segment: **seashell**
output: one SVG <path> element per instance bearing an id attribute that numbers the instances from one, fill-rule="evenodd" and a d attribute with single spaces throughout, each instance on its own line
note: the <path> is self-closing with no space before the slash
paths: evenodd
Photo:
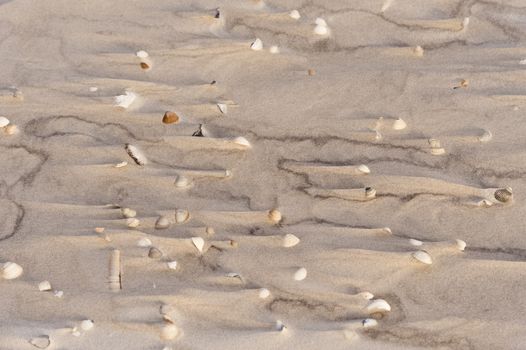
<path id="1" fill-rule="evenodd" d="M 126 161 L 124 161 L 119 163 L 113 166 L 116 168 L 119 168 L 124 167 L 128 165 L 128 162 Z"/>
<path id="2" fill-rule="evenodd" d="M 236 248 L 238 248 L 239 244 L 238 242 L 234 240 L 230 240 L 230 243 L 231 247 Z"/>
<path id="3" fill-rule="evenodd" d="M 13 262 L 5 262 L 2 267 L 2 277 L 5 279 L 9 280 L 18 278 L 23 272 L 23 268 L 19 265 Z"/>
<path id="4" fill-rule="evenodd" d="M 363 320 L 362 321 L 362 325 L 364 328 L 373 327 L 378 325 L 378 323 L 376 319 L 368 318 Z"/>
<path id="5" fill-rule="evenodd" d="M 126 221 L 126 225 L 130 228 L 135 228 L 139 226 L 140 225 L 140 221 L 138 219 L 134 218 L 128 218 Z"/>
<path id="6" fill-rule="evenodd" d="M 6 127 L 6 126 L 10 124 L 10 123 L 9 119 L 6 118 L 2 116 L 0 118 L 0 128 Z"/>
<path id="7" fill-rule="evenodd" d="M 423 244 L 423 242 L 419 240 L 413 239 L 409 239 L 409 243 L 414 246 L 422 246 Z"/>
<path id="8" fill-rule="evenodd" d="M 39 283 L 38 286 L 39 291 L 48 291 L 52 290 L 52 288 L 50 282 L 46 280 Z"/>
<path id="9" fill-rule="evenodd" d="M 167 263 L 168 268 L 175 270 L 177 269 L 177 265 L 178 265 L 177 261 L 173 260 L 175 261 L 171 261 Z"/>
<path id="10" fill-rule="evenodd" d="M 364 174 L 369 174 L 370 172 L 370 170 L 366 165 L 362 164 L 363 165 L 359 165 L 357 169 L 358 169 L 358 171 Z"/>
<path id="11" fill-rule="evenodd" d="M 178 225 L 179 224 L 186 222 L 189 218 L 190 215 L 189 214 L 188 210 L 182 209 L 177 209 L 175 212 L 175 221 Z"/>
<path id="12" fill-rule="evenodd" d="M 175 187 L 180 188 L 186 188 L 192 185 L 192 181 L 190 179 L 183 175 L 177 175 L 174 183 Z"/>
<path id="13" fill-rule="evenodd" d="M 78 337 L 80 337 L 81 334 L 80 331 L 78 331 L 77 327 L 73 327 L 71 330 L 73 336 Z"/>
<path id="14" fill-rule="evenodd" d="M 245 147 L 250 148 L 251 146 L 249 142 L 246 138 L 242 137 L 235 137 L 237 138 L 233 139 L 233 142 L 237 144 Z"/>
<path id="15" fill-rule="evenodd" d="M 215 232 L 214 228 L 210 227 L 206 227 L 205 231 L 208 236 L 212 236 L 215 235 Z"/>
<path id="16" fill-rule="evenodd" d="M 265 299 L 270 296 L 270 292 L 269 290 L 265 288 L 260 288 L 258 294 L 259 298 L 264 299 Z"/>
<path id="17" fill-rule="evenodd" d="M 258 38 L 256 38 L 254 42 L 250 45 L 251 49 L 255 51 L 259 51 L 262 50 L 263 46 L 263 45 L 262 41 Z"/>
<path id="18" fill-rule="evenodd" d="M 269 50 L 270 53 L 274 54 L 278 54 L 280 52 L 279 47 L 274 45 L 275 46 L 271 46 Z"/>
<path id="19" fill-rule="evenodd" d="M 94 92 L 98 91 L 98 87 L 90 87 L 89 90 L 90 92 Z"/>
<path id="20" fill-rule="evenodd" d="M 425 264 L 429 265 L 432 264 L 432 259 L 430 255 L 426 252 L 422 250 L 421 250 L 413 253 L 412 252 L 412 257 L 422 263 Z"/>
<path id="21" fill-rule="evenodd" d="M 457 248 L 461 251 L 464 251 L 466 246 L 466 242 L 462 240 L 458 239 L 455 240 Z"/>
<path id="22" fill-rule="evenodd" d="M 292 10 L 289 14 L 290 17 L 297 20 L 300 18 L 301 18 L 301 16 L 298 10 Z"/>
<path id="23" fill-rule="evenodd" d="M 193 237 L 191 238 L 192 242 L 198 251 L 201 253 L 203 252 L 203 250 L 205 243 L 204 239 L 200 237 Z"/>
<path id="24" fill-rule="evenodd" d="M 276 224 L 277 224 L 282 220 L 282 216 L 278 209 L 273 209 L 268 212 L 268 216 L 269 220 Z"/>
<path id="25" fill-rule="evenodd" d="M 140 63 L 140 67 L 144 70 L 148 70 L 152 67 L 146 62 L 142 61 Z"/>
<path id="26" fill-rule="evenodd" d="M 403 119 L 399 118 L 393 122 L 392 128 L 395 130 L 402 130 L 406 128 L 407 126 L 406 122 Z"/>
<path id="27" fill-rule="evenodd" d="M 150 247 L 152 244 L 151 240 L 147 238 L 142 238 L 138 240 L 137 245 L 139 247 Z"/>
<path id="28" fill-rule="evenodd" d="M 300 281 L 304 280 L 307 276 L 307 271 L 304 267 L 300 268 L 294 273 L 294 280 L 299 281 Z"/>
<path id="29" fill-rule="evenodd" d="M 179 331 L 176 325 L 172 324 L 167 324 L 162 328 L 160 337 L 164 340 L 172 340 L 176 338 L 179 333 Z"/>
<path id="30" fill-rule="evenodd" d="M 165 124 L 174 124 L 179 122 L 180 121 L 180 117 L 174 112 L 170 111 L 166 111 L 163 117 L 162 122 Z"/>
<path id="31" fill-rule="evenodd" d="M 492 134 L 489 130 L 484 130 L 483 134 L 477 138 L 481 142 L 490 142 L 488 141 L 492 140 L 493 135 Z"/>
<path id="32" fill-rule="evenodd" d="M 98 234 L 102 234 L 105 230 L 105 228 L 101 227 L 97 227 L 93 230 Z"/>
<path id="33" fill-rule="evenodd" d="M 382 230 L 386 232 L 388 234 L 392 234 L 392 230 L 388 227 L 384 227 Z"/>
<path id="34" fill-rule="evenodd" d="M 85 331 L 87 331 L 91 330 L 94 326 L 94 321 L 92 320 L 86 319 L 88 320 L 83 320 L 80 325 L 80 328 Z"/>
<path id="35" fill-rule="evenodd" d="M 328 33 L 328 27 L 323 25 L 316 25 L 316 27 L 314 29 L 314 33 L 318 35 L 327 35 Z"/>
<path id="36" fill-rule="evenodd" d="M 468 28 L 466 27 L 468 26 L 470 21 L 470 17 L 465 17 L 463 20 L 462 25 L 462 29 Z"/>
<path id="37" fill-rule="evenodd" d="M 441 155 L 445 154 L 445 149 L 443 148 L 435 147 L 431 147 L 430 150 L 429 150 L 432 155 Z M 437 140 L 432 140 L 435 141 L 439 141 Z"/>
<path id="38" fill-rule="evenodd" d="M 37 348 L 41 349 L 45 349 L 49 347 L 51 343 L 50 337 L 46 335 L 42 336 L 41 336 L 33 338 L 30 341 L 29 339 L 29 343 Z"/>
<path id="39" fill-rule="evenodd" d="M 215 10 L 214 18 L 219 19 L 221 15 L 220 14 L 220 10 L 221 9 L 217 8 Z"/>
<path id="40" fill-rule="evenodd" d="M 316 71 L 313 69 L 308 69 L 307 73 L 308 73 L 309 76 L 313 76 L 316 75 Z"/>
<path id="41" fill-rule="evenodd" d="M 378 141 L 382 139 L 383 137 L 381 133 L 377 130 L 373 130 L 375 131 L 375 141 Z"/>
<path id="42" fill-rule="evenodd" d="M 283 246 L 287 248 L 292 247 L 296 245 L 300 242 L 300 239 L 296 236 L 292 234 L 286 234 L 283 238 Z"/>
<path id="43" fill-rule="evenodd" d="M 149 55 L 146 51 L 142 50 L 141 50 L 137 52 L 136 51 L 136 56 L 140 58 L 145 58 L 149 57 Z"/>
<path id="44" fill-rule="evenodd" d="M 391 307 L 385 300 L 381 299 L 376 299 L 374 300 L 373 300 L 367 305 L 366 310 L 369 314 L 379 313 L 383 313 L 391 311 Z"/>
<path id="45" fill-rule="evenodd" d="M 369 199 L 375 198 L 376 194 L 376 190 L 374 188 L 370 187 L 366 187 L 365 190 L 365 197 Z"/>
<path id="46" fill-rule="evenodd" d="M 277 320 L 275 325 L 275 329 L 278 331 L 282 332 L 286 330 L 287 328 L 283 323 L 282 321 L 278 320 Z"/>
<path id="47" fill-rule="evenodd" d="M 513 199 L 512 188 L 510 187 L 506 187 L 508 188 L 498 189 L 494 192 L 494 196 L 496 200 L 502 203 L 510 202 L 509 201 Z"/>
<path id="48" fill-rule="evenodd" d="M 148 163 L 147 159 L 144 155 L 137 147 L 130 144 L 125 144 L 125 149 L 130 157 L 132 158 L 137 165 L 141 165 L 142 166 L 147 164 Z"/>
<path id="49" fill-rule="evenodd" d="M 223 114 L 227 114 L 228 108 L 227 104 L 221 103 L 217 103 L 217 106 L 221 113 Z"/>
<path id="50" fill-rule="evenodd" d="M 115 106 L 120 107 L 126 109 L 130 107 L 133 103 L 136 100 L 137 96 L 136 94 L 130 91 L 125 91 L 125 95 L 121 95 L 115 96 L 114 100 L 115 102 Z"/>
<path id="51" fill-rule="evenodd" d="M 417 46 L 413 49 L 413 53 L 418 57 L 422 57 L 424 54 L 424 50 L 421 46 Z"/>
<path id="52" fill-rule="evenodd" d="M 358 295 L 367 300 L 370 300 L 374 298 L 374 295 L 372 293 L 365 291 L 367 292 L 361 292 L 356 295 Z"/>
<path id="53" fill-rule="evenodd" d="M 239 273 L 235 272 L 230 272 L 226 274 L 226 277 L 233 278 L 237 278 L 242 282 L 243 282 L 243 278 L 242 277 Z"/>
<path id="54" fill-rule="evenodd" d="M 120 250 L 114 249 L 110 255 L 109 272 L 109 278 L 108 278 L 111 290 L 116 292 L 122 289 L 122 284 L 121 277 L 122 279 L 120 255 Z"/>
<path id="55" fill-rule="evenodd" d="M 169 227 L 170 226 L 170 222 L 167 216 L 160 216 L 157 220 L 155 224 L 155 228 L 158 229 L 165 229 Z"/>
<path id="56" fill-rule="evenodd" d="M 59 290 L 55 290 L 54 292 L 54 296 L 60 298 L 62 298 L 64 294 L 64 292 Z"/>
<path id="57" fill-rule="evenodd" d="M 148 255 L 149 258 L 156 259 L 160 259 L 163 255 L 163 254 L 159 249 L 155 247 L 151 247 L 149 250 Z"/>
<path id="58" fill-rule="evenodd" d="M 327 27 L 327 24 L 325 20 L 319 17 L 317 19 L 316 17 L 315 24 L 318 25 L 319 25 Z"/>
<path id="59" fill-rule="evenodd" d="M 227 169 L 226 168 L 224 175 L 225 178 L 228 178 L 232 176 L 232 171 Z"/>
<path id="60" fill-rule="evenodd" d="M 136 215 L 136 211 L 132 209 L 128 208 L 123 208 L 122 207 L 121 212 L 124 218 L 134 218 Z"/>
<path id="61" fill-rule="evenodd" d="M 384 12 L 390 7 L 394 0 L 385 0 L 382 6 L 381 11 L 382 12 Z"/>
<path id="62" fill-rule="evenodd" d="M 17 126 L 13 124 L 10 124 L 4 128 L 4 133 L 10 136 L 13 135 L 18 134 L 19 132 L 19 130 Z"/>

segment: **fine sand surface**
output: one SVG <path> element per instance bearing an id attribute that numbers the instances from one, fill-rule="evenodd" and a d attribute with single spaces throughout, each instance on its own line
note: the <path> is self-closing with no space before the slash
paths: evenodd
<path id="1" fill-rule="evenodd" d="M 526 2 L 522 0 L 353 0 L 148 0 L 0 0 L 0 114 L 11 122 L 0 130 L 0 264 L 0 289 L 0 349 L 140 349 L 524 349 L 526 345 L 526 204 L 526 122 Z M 167 115 L 178 123 L 162 123 L 166 110 L 176 113 Z"/>

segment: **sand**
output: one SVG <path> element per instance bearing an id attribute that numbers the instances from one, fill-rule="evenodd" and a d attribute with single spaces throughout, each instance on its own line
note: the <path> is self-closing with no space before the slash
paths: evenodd
<path id="1" fill-rule="evenodd" d="M 524 349 L 526 269 L 524 203 L 526 146 L 524 137 L 526 4 L 521 0 L 479 1 L 432 0 L 282 1 L 128 1 L 0 0 L 0 112 L 10 123 L 0 130 L 0 263 L 14 262 L 24 269 L 20 276 L 16 265 L 4 265 L 0 288 L 0 350 L 37 349 L 497 349 Z M 501 202 L 494 197 L 497 189 L 509 201 Z"/>

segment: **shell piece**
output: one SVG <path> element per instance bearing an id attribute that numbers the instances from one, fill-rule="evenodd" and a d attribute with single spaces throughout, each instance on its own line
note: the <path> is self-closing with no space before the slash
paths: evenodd
<path id="1" fill-rule="evenodd" d="M 394 0 L 384 0 L 384 2 L 381 8 L 381 12 L 384 12 L 390 7 Z"/>
<path id="2" fill-rule="evenodd" d="M 499 189 L 495 191 L 494 196 L 496 200 L 502 203 L 510 202 L 509 201 L 513 199 L 512 188 L 510 187 L 506 187 L 508 188 Z"/>
<path id="3" fill-rule="evenodd" d="M 362 321 L 362 325 L 364 328 L 373 327 L 378 325 L 378 323 L 376 319 L 368 318 L 363 320 Z"/>
<path id="4" fill-rule="evenodd" d="M 143 70 L 147 70 L 151 69 L 151 62 L 150 64 L 144 60 L 140 62 L 140 66 Z"/>
<path id="5" fill-rule="evenodd" d="M 189 218 L 190 214 L 189 214 L 188 210 L 182 209 L 177 209 L 175 212 L 175 222 L 179 224 L 186 222 Z"/>
<path id="6" fill-rule="evenodd" d="M 8 280 L 15 279 L 22 275 L 23 271 L 23 268 L 19 265 L 13 262 L 5 262 L 2 267 L 2 276 L 3 278 Z"/>
<path id="7" fill-rule="evenodd" d="M 8 135 L 14 135 L 19 133 L 19 130 L 17 126 L 18 125 L 10 124 L 4 128 L 4 133 Z"/>
<path id="8" fill-rule="evenodd" d="M 440 140 L 432 138 L 428 139 L 428 142 L 431 148 L 441 148 L 441 145 Z"/>
<path id="9" fill-rule="evenodd" d="M 178 123 L 181 119 L 175 112 L 170 111 L 166 111 L 163 117 L 162 122 L 165 124 L 174 124 Z"/>
<path id="10" fill-rule="evenodd" d="M 463 20 L 462 25 L 462 29 L 466 29 L 469 24 L 470 20 L 470 17 L 465 17 Z"/>
<path id="11" fill-rule="evenodd" d="M 80 325 L 80 328 L 85 331 L 89 331 L 89 330 L 93 329 L 94 325 L 94 321 L 93 320 L 85 319 L 87 320 L 83 320 Z"/>
<path id="12" fill-rule="evenodd" d="M 275 209 L 273 209 L 269 211 L 268 216 L 269 220 L 276 224 L 277 224 L 282 220 L 282 216 L 279 210 Z"/>
<path id="13" fill-rule="evenodd" d="M 413 253 L 412 252 L 412 257 L 420 262 L 424 264 L 431 265 L 432 263 L 432 259 L 430 255 L 426 252 L 422 250 L 421 250 Z"/>
<path id="14" fill-rule="evenodd" d="M 423 244 L 423 242 L 419 240 L 413 239 L 409 239 L 409 243 L 414 246 L 422 246 Z"/>
<path id="15" fill-rule="evenodd" d="M 395 120 L 392 126 L 393 129 L 396 130 L 402 130 L 406 128 L 407 126 L 406 122 L 400 118 L 399 118 Z"/>
<path id="16" fill-rule="evenodd" d="M 6 118 L 2 116 L 0 118 L 0 128 L 6 127 L 6 126 L 10 124 L 10 123 L 9 119 Z"/>
<path id="17" fill-rule="evenodd" d="M 321 25 L 317 25 L 314 29 L 314 33 L 318 35 L 327 35 L 328 33 L 328 27 L 326 26 Z"/>
<path id="18" fill-rule="evenodd" d="M 415 55 L 415 56 L 419 57 L 423 57 L 424 53 L 424 49 L 420 46 L 416 46 L 413 50 L 413 52 Z"/>
<path id="19" fill-rule="evenodd" d="M 57 291 L 54 291 L 54 295 L 55 297 L 62 298 L 64 294 L 64 292 L 59 290 L 55 290 Z"/>
<path id="20" fill-rule="evenodd" d="M 381 299 L 376 299 L 374 300 L 373 300 L 367 305 L 366 310 L 369 314 L 379 313 L 383 313 L 391 311 L 391 307 L 385 300 Z"/>
<path id="21" fill-rule="evenodd" d="M 232 141 L 235 143 L 245 147 L 250 148 L 251 146 L 249 142 L 246 138 L 242 137 L 237 137 Z"/>
<path id="22" fill-rule="evenodd" d="M 148 255 L 149 258 L 156 259 L 160 259 L 163 255 L 163 254 L 159 249 L 155 247 L 151 247 L 149 250 Z"/>
<path id="23" fill-rule="evenodd" d="M 177 175 L 174 183 L 175 187 L 180 188 L 186 188 L 190 186 L 191 186 L 192 183 L 190 179 L 183 175 Z"/>
<path id="24" fill-rule="evenodd" d="M 48 291 L 52 290 L 52 288 L 50 282 L 46 280 L 39 283 L 38 286 L 39 291 Z"/>
<path id="25" fill-rule="evenodd" d="M 123 208 L 122 207 L 121 212 L 124 218 L 134 218 L 136 215 L 137 214 L 135 210 L 128 208 Z"/>
<path id="26" fill-rule="evenodd" d="M 300 18 L 301 18 L 301 16 L 298 10 L 292 10 L 289 14 L 290 17 L 297 20 Z"/>
<path id="27" fill-rule="evenodd" d="M 250 48 L 255 51 L 259 51 L 262 50 L 263 46 L 263 42 L 258 38 L 256 38 L 254 42 L 251 44 Z"/>
<path id="28" fill-rule="evenodd" d="M 192 242 L 198 251 L 201 253 L 203 252 L 203 250 L 205 243 L 204 239 L 200 237 L 193 237 L 191 238 Z"/>
<path id="29" fill-rule="evenodd" d="M 176 338 L 179 333 L 179 331 L 176 325 L 172 324 L 167 324 L 162 328 L 160 337 L 164 340 L 172 340 Z"/>
<path id="30" fill-rule="evenodd" d="M 317 19 L 316 17 L 315 24 L 318 25 L 319 25 L 327 27 L 327 24 L 325 20 L 319 17 Z"/>
<path id="31" fill-rule="evenodd" d="M 307 276 L 307 271 L 304 267 L 300 268 L 294 273 L 294 280 L 299 281 L 300 281 L 304 280 Z"/>
<path id="32" fill-rule="evenodd" d="M 130 157 L 132 158 L 137 165 L 141 165 L 141 166 L 145 165 L 149 162 L 148 161 L 144 154 L 135 146 L 130 144 L 125 144 L 125 149 Z"/>
<path id="33" fill-rule="evenodd" d="M 104 227 L 97 227 L 93 230 L 98 234 L 100 234 L 104 233 L 105 229 Z"/>
<path id="34" fill-rule="evenodd" d="M 466 242 L 462 240 L 458 239 L 455 240 L 457 248 L 461 251 L 464 251 L 466 246 Z"/>
<path id="35" fill-rule="evenodd" d="M 90 92 L 94 92 L 98 91 L 98 87 L 90 87 L 89 90 Z"/>
<path id="36" fill-rule="evenodd" d="M 519 61 L 519 64 L 524 65 L 526 65 L 526 59 L 523 59 Z"/>
<path id="37" fill-rule="evenodd" d="M 155 228 L 158 229 L 165 229 L 169 227 L 170 226 L 170 222 L 167 216 L 160 216 L 157 220 L 155 224 Z"/>
<path id="38" fill-rule="evenodd" d="M 365 291 L 366 292 L 361 292 L 357 294 L 367 300 L 370 300 L 374 298 L 374 295 L 372 293 Z"/>
<path id="39" fill-rule="evenodd" d="M 128 162 L 126 161 L 124 161 L 119 163 L 115 165 L 114 164 L 114 168 L 119 168 L 124 167 L 128 165 Z"/>
<path id="40" fill-rule="evenodd" d="M 484 130 L 483 134 L 477 138 L 481 142 L 489 142 L 493 137 L 492 133 L 488 130 Z"/>
<path id="41" fill-rule="evenodd" d="M 270 53 L 274 54 L 278 54 L 280 52 L 279 47 L 274 45 L 275 46 L 271 46 L 269 50 L 270 52 Z"/>
<path id="42" fill-rule="evenodd" d="M 281 320 L 277 320 L 275 326 L 275 328 L 277 331 L 284 332 L 287 328 Z"/>
<path id="43" fill-rule="evenodd" d="M 258 294 L 259 298 L 264 299 L 265 299 L 270 296 L 270 292 L 269 290 L 265 288 L 260 288 Z"/>
<path id="44" fill-rule="evenodd" d="M 126 109 L 130 107 L 137 98 L 136 94 L 130 91 L 124 91 L 126 92 L 122 95 L 115 96 L 114 100 L 115 102 L 115 106 L 120 107 Z"/>
<path id="45" fill-rule="evenodd" d="M 228 108 L 227 104 L 223 103 L 217 103 L 217 106 L 219 110 L 222 114 L 227 114 L 228 110 Z"/>
<path id="46" fill-rule="evenodd" d="M 151 240 L 145 237 L 138 240 L 137 245 L 139 247 L 150 247 L 152 244 Z"/>
<path id="47" fill-rule="evenodd" d="M 376 190 L 374 188 L 370 187 L 366 187 L 365 190 L 365 196 L 367 199 L 371 199 L 376 197 Z"/>
<path id="48" fill-rule="evenodd" d="M 50 337 L 46 335 L 42 336 L 41 336 L 33 338 L 30 340 L 29 341 L 30 344 L 37 348 L 41 349 L 45 349 L 49 347 L 51 343 Z"/>
<path id="49" fill-rule="evenodd" d="M 175 270 L 177 269 L 178 263 L 178 262 L 174 260 L 175 261 L 171 261 L 167 263 L 168 268 Z"/>
<path id="50" fill-rule="evenodd" d="M 358 169 L 358 171 L 364 174 L 370 174 L 370 170 L 366 165 L 362 164 L 363 165 L 359 165 L 357 169 Z"/>
<path id="51" fill-rule="evenodd" d="M 388 227 L 385 227 L 381 229 L 386 232 L 388 234 L 392 234 L 392 230 Z"/>
<path id="52" fill-rule="evenodd" d="M 142 50 L 136 52 L 136 56 L 140 58 L 145 58 L 149 57 L 149 55 L 146 51 Z"/>
<path id="53" fill-rule="evenodd" d="M 300 241 L 300 239 L 296 236 L 292 234 L 286 234 L 283 238 L 283 247 L 285 247 L 287 248 L 296 246 Z"/>
<path id="54" fill-rule="evenodd" d="M 138 219 L 134 218 L 130 218 L 126 219 L 126 225 L 130 228 L 135 228 L 139 226 L 140 225 L 140 221 Z"/>

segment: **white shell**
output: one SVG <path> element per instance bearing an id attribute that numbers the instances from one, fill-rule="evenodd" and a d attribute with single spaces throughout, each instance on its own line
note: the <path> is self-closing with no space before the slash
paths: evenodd
<path id="1" fill-rule="evenodd" d="M 136 94 L 130 91 L 125 91 L 125 95 L 121 95 L 115 96 L 114 100 L 115 102 L 115 106 L 117 106 L 126 109 L 130 107 L 133 103 L 136 100 L 137 96 Z"/>
<path id="2" fill-rule="evenodd" d="M 301 16 L 298 10 L 292 10 L 289 14 L 290 17 L 297 20 L 300 18 L 301 18 Z"/>
<path id="3" fill-rule="evenodd" d="M 119 163 L 113 166 L 116 168 L 119 168 L 124 167 L 128 165 L 128 162 L 126 161 L 124 161 Z"/>
<path id="4" fill-rule="evenodd" d="M 80 325 L 80 328 L 85 331 L 91 330 L 94 326 L 94 324 L 93 320 L 92 320 L 86 319 L 88 320 L 83 320 Z"/>
<path id="5" fill-rule="evenodd" d="M 462 240 L 458 239 L 455 240 L 457 248 L 461 251 L 464 251 L 466 246 L 466 242 Z"/>
<path id="6" fill-rule="evenodd" d="M 275 329 L 278 331 L 282 332 L 286 330 L 287 328 L 282 321 L 278 320 L 277 320 L 275 325 Z"/>
<path id="7" fill-rule="evenodd" d="M 363 164 L 359 166 L 358 167 L 358 171 L 364 174 L 368 174 L 370 173 L 370 169 L 365 165 Z"/>
<path id="8" fill-rule="evenodd" d="M 23 268 L 19 265 L 13 262 L 5 262 L 2 267 L 2 277 L 7 280 L 14 279 L 18 278 L 23 272 Z"/>
<path id="9" fill-rule="evenodd" d="M 198 251 L 201 253 L 203 252 L 203 250 L 205 243 L 204 239 L 200 237 L 193 237 L 191 238 L 192 242 Z"/>
<path id="10" fill-rule="evenodd" d="M 374 295 L 372 293 L 365 291 L 366 292 L 362 292 L 358 293 L 358 295 L 367 300 L 370 300 L 374 298 Z"/>
<path id="11" fill-rule="evenodd" d="M 132 209 L 128 208 L 123 208 L 122 207 L 121 212 L 124 218 L 134 218 L 136 215 L 136 211 Z"/>
<path id="12" fill-rule="evenodd" d="M 465 17 L 463 20 L 462 24 L 462 28 L 464 29 L 468 27 L 466 26 L 468 26 L 470 21 L 470 17 Z"/>
<path id="13" fill-rule="evenodd" d="M 80 337 L 81 334 L 80 331 L 78 331 L 77 327 L 75 327 L 71 329 L 72 335 L 76 337 Z"/>
<path id="14" fill-rule="evenodd" d="M 307 276 L 307 271 L 304 267 L 300 268 L 294 273 L 294 280 L 299 281 L 300 281 L 304 280 Z"/>
<path id="15" fill-rule="evenodd" d="M 223 114 L 227 114 L 228 110 L 228 108 L 227 104 L 221 103 L 217 103 L 217 106 L 221 113 Z"/>
<path id="16" fill-rule="evenodd" d="M 430 255 L 426 252 L 421 250 L 413 253 L 412 252 L 412 257 L 422 263 L 425 264 L 429 265 L 432 264 L 432 259 Z"/>
<path id="17" fill-rule="evenodd" d="M 478 138 L 480 142 L 489 142 L 492 138 L 493 137 L 492 133 L 488 130 L 484 130 L 484 133 L 480 136 Z"/>
<path id="18" fill-rule="evenodd" d="M 392 230 L 388 227 L 384 227 L 382 230 L 389 234 L 392 234 Z"/>
<path id="19" fill-rule="evenodd" d="M 396 130 L 402 130 L 406 128 L 407 126 L 406 122 L 403 119 L 399 118 L 395 120 L 392 126 L 393 129 Z"/>
<path id="20" fill-rule="evenodd" d="M 279 47 L 274 45 L 275 46 L 271 46 L 269 50 L 270 52 L 270 53 L 274 54 L 278 54 L 280 52 Z"/>
<path id="21" fill-rule="evenodd" d="M 177 261 L 171 261 L 167 263 L 168 268 L 173 269 L 173 270 L 177 269 L 177 265 L 178 265 Z"/>
<path id="22" fill-rule="evenodd" d="M 430 151 L 431 154 L 434 155 L 441 155 L 445 154 L 445 149 L 443 148 L 431 148 Z"/>
<path id="23" fill-rule="evenodd" d="M 145 165 L 149 162 L 148 161 L 145 155 L 135 146 L 130 144 L 125 144 L 125 149 L 130 157 L 132 158 L 137 165 L 141 165 L 141 166 Z"/>
<path id="24" fill-rule="evenodd" d="M 50 282 L 46 280 L 39 283 L 38 286 L 39 291 L 48 291 L 52 290 L 52 288 Z"/>
<path id="25" fill-rule="evenodd" d="M 265 288 L 261 288 L 260 290 L 259 288 L 259 292 L 258 294 L 259 298 L 264 299 L 270 296 L 270 292 L 269 290 Z"/>
<path id="26" fill-rule="evenodd" d="M 10 121 L 6 118 L 2 116 L 1 118 L 0 116 L 0 128 L 4 127 L 8 125 L 9 125 Z"/>
<path id="27" fill-rule="evenodd" d="M 365 328 L 377 326 L 378 324 L 377 320 L 371 318 L 367 318 L 367 319 L 362 320 L 362 326 Z"/>
<path id="28" fill-rule="evenodd" d="M 126 219 L 126 225 L 130 228 L 135 228 L 139 226 L 140 225 L 140 221 L 138 219 L 134 218 L 130 218 Z"/>
<path id="29" fill-rule="evenodd" d="M 165 216 L 160 216 L 157 220 L 155 224 L 155 228 L 158 229 L 165 229 L 169 227 L 170 226 L 170 222 L 168 218 Z"/>
<path id="30" fill-rule="evenodd" d="M 290 248 L 288 247 L 293 247 L 299 243 L 300 241 L 300 239 L 296 236 L 292 234 L 286 234 L 283 238 L 283 247 Z"/>
<path id="31" fill-rule="evenodd" d="M 166 340 L 172 340 L 176 338 L 179 333 L 179 331 L 177 327 L 173 324 L 167 324 L 162 328 L 161 333 L 161 339 Z"/>
<path id="32" fill-rule="evenodd" d="M 179 224 L 182 223 L 186 222 L 189 218 L 189 214 L 188 210 L 182 209 L 177 209 L 175 212 L 175 222 Z"/>
<path id="33" fill-rule="evenodd" d="M 54 296 L 60 298 L 62 298 L 64 294 L 64 292 L 59 290 L 55 290 L 54 292 Z"/>
<path id="34" fill-rule="evenodd" d="M 241 137 L 236 137 L 233 141 L 233 142 L 242 146 L 248 147 L 252 147 L 251 146 L 249 142 L 246 138 L 239 136 Z"/>
<path id="35" fill-rule="evenodd" d="M 374 300 L 373 300 L 367 305 L 366 310 L 369 314 L 378 313 L 382 313 L 391 311 L 391 307 L 385 300 L 381 299 L 376 299 Z"/>
<path id="36" fill-rule="evenodd" d="M 146 51 L 142 50 L 141 50 L 137 52 L 136 51 L 136 56 L 140 58 L 145 58 L 149 57 L 149 55 Z"/>
<path id="37" fill-rule="evenodd" d="M 273 209 L 269 211 L 268 216 L 269 220 L 277 224 L 278 223 L 281 221 L 282 217 L 282 216 L 279 210 L 275 209 Z"/>
<path id="38" fill-rule="evenodd" d="M 420 46 L 416 46 L 413 50 L 414 54 L 418 57 L 422 57 L 424 54 L 424 49 Z"/>
<path id="39" fill-rule="evenodd" d="M 314 29 L 314 33 L 318 35 L 326 35 L 328 34 L 328 30 L 327 26 L 319 25 L 317 25 Z"/>
<path id="40" fill-rule="evenodd" d="M 317 19 L 316 17 L 315 24 L 318 25 L 327 27 L 327 24 L 325 20 L 319 17 Z"/>
<path id="41" fill-rule="evenodd" d="M 257 51 L 258 51 L 262 50 L 263 46 L 263 45 L 262 41 L 258 38 L 256 38 L 254 42 L 250 46 L 252 50 Z"/>
<path id="42" fill-rule="evenodd" d="M 140 239 L 137 242 L 137 246 L 140 247 L 150 247 L 152 244 L 151 240 L 145 237 Z"/>
<path id="43" fill-rule="evenodd" d="M 185 188 L 190 186 L 192 182 L 191 181 L 190 179 L 183 175 L 177 175 L 174 185 L 178 188 Z"/>
<path id="44" fill-rule="evenodd" d="M 382 135 L 378 130 L 374 130 L 375 132 L 375 141 L 377 141 L 381 140 L 383 136 Z"/>
<path id="45" fill-rule="evenodd" d="M 423 242 L 419 240 L 413 239 L 409 239 L 409 243 L 414 246 L 422 246 L 423 244 Z"/>
<path id="46" fill-rule="evenodd" d="M 94 92 L 98 91 L 98 87 L 90 87 L 89 90 L 90 92 Z"/>
<path id="47" fill-rule="evenodd" d="M 30 344 L 37 348 L 41 349 L 45 349 L 49 347 L 51 343 L 49 336 L 45 335 L 47 336 L 41 336 L 33 338 L 29 341 Z"/>

